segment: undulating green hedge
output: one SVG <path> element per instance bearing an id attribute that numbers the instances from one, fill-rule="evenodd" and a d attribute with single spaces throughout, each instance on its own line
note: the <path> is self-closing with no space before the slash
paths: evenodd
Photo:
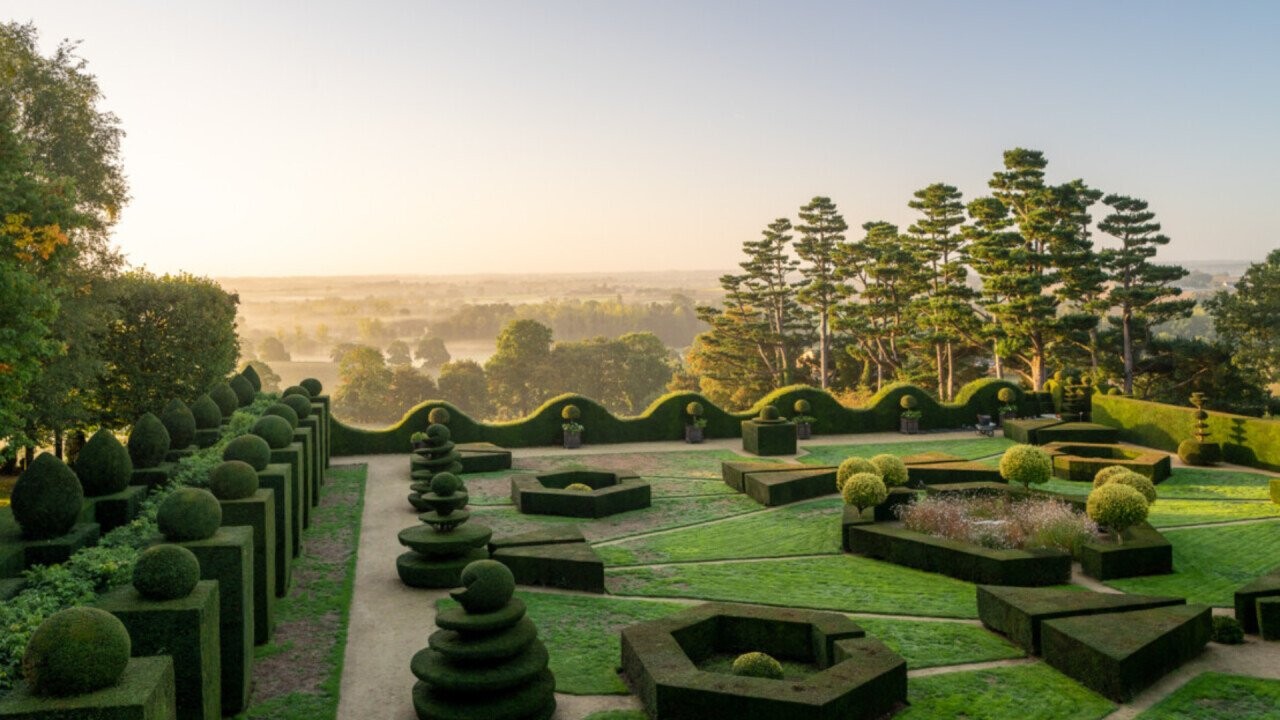
<path id="1" fill-rule="evenodd" d="M 1122 440 L 1175 453 L 1181 441 L 1192 437 L 1195 409 L 1133 399 L 1115 395 L 1094 395 L 1092 422 L 1119 428 Z M 1224 460 L 1231 463 L 1280 472 L 1280 420 L 1256 418 L 1210 411 L 1208 421 L 1212 441 L 1222 444 Z"/>
<path id="2" fill-rule="evenodd" d="M 380 430 L 366 430 L 350 427 L 335 419 L 332 424 L 332 454 L 337 455 L 383 454 L 408 452 L 412 433 L 426 430 L 431 409 L 444 406 L 451 414 L 449 425 L 453 442 L 488 442 L 505 447 L 526 447 L 559 444 L 562 438 L 562 409 L 570 403 L 580 408 L 584 442 L 592 444 L 681 440 L 688 419 L 684 408 L 693 400 L 704 405 L 705 438 L 741 437 L 741 421 L 755 417 L 764 405 L 775 405 L 785 417 L 798 399 L 810 402 L 814 434 L 847 434 L 892 431 L 899 429 L 900 397 L 911 394 L 917 398 L 921 430 L 957 428 L 974 425 L 978 414 L 998 416 L 998 390 L 1007 386 L 1018 392 L 1020 413 L 1038 413 L 1037 401 L 1010 382 L 988 378 L 967 384 L 957 394 L 955 403 L 939 403 L 921 388 L 904 382 L 888 385 L 869 400 L 867 407 L 854 409 L 843 407 L 828 391 L 798 384 L 773 391 L 744 412 L 734 413 L 720 408 L 702 395 L 690 392 L 669 393 L 655 400 L 643 413 L 634 417 L 617 417 L 593 400 L 574 394 L 565 394 L 549 400 L 524 419 L 499 423 L 480 423 L 445 401 L 431 399 L 413 408 L 396 425 Z"/>

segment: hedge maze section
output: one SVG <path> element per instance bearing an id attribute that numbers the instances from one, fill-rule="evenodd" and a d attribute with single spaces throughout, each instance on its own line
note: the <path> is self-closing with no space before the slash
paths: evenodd
<path id="1" fill-rule="evenodd" d="M 33 696 L 23 683 L 6 697 L 0 700 L 0 718 L 7 720 L 170 720 L 175 717 L 175 697 L 174 666 L 170 657 L 153 657 L 131 658 L 119 684 L 96 692 L 63 698 Z"/>
<path id="2" fill-rule="evenodd" d="M 1023 588 L 1000 586 L 978 585 L 977 590 L 978 614 L 984 625 L 994 631 L 1002 634 L 1031 654 L 1041 654 L 1041 623 L 1054 619 L 1115 613 L 1186 604 L 1183 598 L 1075 591 L 1050 588 Z"/>

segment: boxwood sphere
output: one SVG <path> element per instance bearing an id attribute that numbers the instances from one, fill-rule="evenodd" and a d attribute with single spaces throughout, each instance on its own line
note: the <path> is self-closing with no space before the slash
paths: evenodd
<path id="1" fill-rule="evenodd" d="M 446 408 L 437 406 L 431 409 L 428 414 L 428 424 L 435 424 L 446 425 L 450 420 L 450 413 Z"/>
<path id="2" fill-rule="evenodd" d="M 96 431 L 81 450 L 75 464 L 75 472 L 87 497 L 95 497 L 122 492 L 130 484 L 133 468 L 133 464 L 128 452 L 111 431 L 103 428 Z"/>
<path id="3" fill-rule="evenodd" d="M 238 374 L 231 377 L 228 381 L 228 385 L 236 395 L 238 406 L 243 407 L 247 406 L 253 402 L 256 394 L 251 383 L 242 374 Z"/>
<path id="4" fill-rule="evenodd" d="M 166 405 L 160 417 L 169 434 L 171 450 L 185 449 L 194 443 L 197 426 L 197 422 L 192 410 L 180 400 L 175 398 Z"/>
<path id="5" fill-rule="evenodd" d="M 201 568 L 195 555 L 188 548 L 171 544 L 159 544 L 146 549 L 138 556 L 133 572 L 133 586 L 142 596 L 154 600 L 171 600 L 187 597 L 193 591 L 201 576 Z"/>
<path id="6" fill-rule="evenodd" d="M 738 656 L 733 662 L 731 669 L 733 675 L 749 677 L 777 679 L 783 679 L 784 673 L 781 664 L 774 657 L 762 652 L 749 652 Z"/>
<path id="7" fill-rule="evenodd" d="M 1001 387 L 997 393 L 997 398 L 1002 404 L 1009 405 L 1013 404 L 1017 398 L 1015 391 L 1009 387 Z"/>
<path id="8" fill-rule="evenodd" d="M 771 421 L 775 421 L 780 418 L 780 414 L 777 408 L 772 405 L 765 405 L 760 410 L 758 416 L 758 420 Z"/>
<path id="9" fill-rule="evenodd" d="M 262 388 L 262 384 L 260 376 L 251 364 L 247 364 L 241 372 L 245 379 L 249 381 L 255 392 L 261 392 Z"/>
<path id="10" fill-rule="evenodd" d="M 291 428 L 295 429 L 298 427 L 300 418 L 295 410 L 288 404 L 281 402 L 277 402 L 269 406 L 263 411 L 263 415 L 272 415 L 284 418 L 289 424 Z"/>
<path id="11" fill-rule="evenodd" d="M 128 632 L 119 619 L 104 610 L 85 606 L 79 606 L 62 610 L 50 616 L 37 628 L 28 641 L 22 662 L 23 676 L 33 693 L 42 696 L 70 696 L 90 693 L 117 685 L 124 674 L 131 652 L 131 642 Z"/>
<path id="12" fill-rule="evenodd" d="M 855 507 L 860 510 L 883 503 L 888 497 L 888 490 L 884 482 L 876 473 L 856 473 L 848 478 L 841 491 L 842 497 L 846 503 Z"/>
<path id="13" fill-rule="evenodd" d="M 1102 485 L 1116 483 L 1128 486 L 1140 492 L 1150 505 L 1157 500 L 1157 492 L 1153 483 L 1146 477 L 1136 472 L 1127 469 L 1123 472 L 1113 473 L 1106 477 Z"/>
<path id="14" fill-rule="evenodd" d="M 300 421 L 309 417 L 312 411 L 311 403 L 310 399 L 301 395 L 295 394 L 282 397 L 280 402 L 292 408 Z"/>
<path id="15" fill-rule="evenodd" d="M 251 496 L 259 489 L 259 479 L 256 471 L 251 464 L 239 460 L 229 460 L 220 464 L 211 471 L 209 477 L 209 490 L 220 500 L 240 500 Z"/>
<path id="16" fill-rule="evenodd" d="M 905 410 L 913 410 L 917 408 L 919 404 L 918 400 L 914 395 L 906 394 L 901 397 L 899 403 L 900 407 Z"/>
<path id="17" fill-rule="evenodd" d="M 1181 460 L 1188 465 L 1195 466 L 1207 466 L 1217 464 L 1221 459 L 1221 446 L 1215 442 L 1203 442 L 1193 439 L 1188 439 L 1181 442 L 1177 449 L 1177 453 Z"/>
<path id="18" fill-rule="evenodd" d="M 838 468 L 836 479 L 837 488 L 842 490 L 848 479 L 853 475 L 861 473 L 880 474 L 880 469 L 869 460 L 861 457 L 850 457 L 841 462 Z"/>
<path id="19" fill-rule="evenodd" d="M 157 511 L 156 521 L 160 530 L 168 540 L 175 542 L 201 540 L 211 537 L 221 525 L 222 515 L 221 505 L 216 497 L 207 490 L 193 487 L 181 487 L 170 493 L 161 503 Z"/>
<path id="20" fill-rule="evenodd" d="M 1050 456 L 1041 448 L 1032 445 L 1021 444 L 1012 447 L 1005 451 L 999 463 L 1000 474 L 1008 482 L 1026 485 L 1046 483 L 1052 475 L 1052 462 Z"/>
<path id="21" fill-rule="evenodd" d="M 1126 472 L 1130 472 L 1129 468 L 1121 465 L 1110 465 L 1099 470 L 1095 475 L 1093 482 L 1093 487 L 1100 487 L 1110 481 L 1113 477 Z"/>
<path id="22" fill-rule="evenodd" d="M 515 579 L 511 570 L 501 563 L 493 560 L 484 559 L 475 561 L 467 565 L 462 571 L 461 578 L 463 589 L 451 591 L 452 598 L 460 603 L 467 613 L 487 613 L 502 609 L 510 602 L 515 590 Z"/>
<path id="23" fill-rule="evenodd" d="M 425 434 L 429 444 L 433 446 L 440 446 L 447 442 L 451 439 L 451 432 L 447 426 L 439 424 L 433 424 L 428 426 Z"/>
<path id="24" fill-rule="evenodd" d="M 171 441 L 167 430 L 158 417 L 151 413 L 145 413 L 132 427 L 128 440 L 128 452 L 135 468 L 153 468 L 163 462 L 171 446 Z"/>
<path id="25" fill-rule="evenodd" d="M 221 425 L 223 418 L 219 407 L 207 393 L 199 397 L 190 407 L 196 421 L 196 427 L 203 430 L 218 429 Z"/>
<path id="26" fill-rule="evenodd" d="M 587 484 L 581 483 L 572 483 L 564 487 L 565 491 L 582 492 L 593 492 L 593 488 Z"/>
<path id="27" fill-rule="evenodd" d="M 693 417 L 698 417 L 704 414 L 704 407 L 700 402 L 692 401 L 687 404 L 685 410 L 686 414 Z"/>
<path id="28" fill-rule="evenodd" d="M 307 390 L 307 391 L 312 399 L 321 395 L 323 390 L 322 383 L 317 379 L 313 377 L 302 379 L 298 385 Z"/>
<path id="29" fill-rule="evenodd" d="M 294 431 L 286 419 L 275 415 L 265 415 L 257 420 L 251 430 L 252 434 L 263 438 L 272 449 L 282 449 L 288 447 L 293 441 L 293 435 Z"/>
<path id="30" fill-rule="evenodd" d="M 796 400 L 793 405 L 793 410 L 795 414 L 802 415 L 808 415 L 812 410 L 810 402 L 806 399 L 801 398 Z"/>
<path id="31" fill-rule="evenodd" d="M 463 483 L 457 476 L 452 473 L 446 472 L 440 472 L 433 476 L 430 484 L 431 492 L 438 496 L 444 497 L 448 497 L 459 491 L 463 487 Z"/>
<path id="32" fill-rule="evenodd" d="M 225 382 L 218 382 L 211 387 L 208 393 L 209 396 L 218 407 L 222 419 L 228 419 L 240 406 L 239 399 L 234 390 Z"/>
<path id="33" fill-rule="evenodd" d="M 301 385 L 295 385 L 286 388 L 281 394 L 282 397 L 287 397 L 293 395 L 300 395 L 309 401 L 312 397 L 310 391 L 305 387 Z"/>
<path id="34" fill-rule="evenodd" d="M 877 455 L 871 458 L 870 462 L 876 469 L 887 487 L 898 487 L 908 485 L 908 469 L 903 461 L 898 457 L 887 453 Z"/>
<path id="35" fill-rule="evenodd" d="M 1115 482 L 1111 482 L 1091 491 L 1086 501 L 1086 511 L 1089 517 L 1099 524 L 1107 527 L 1117 534 L 1134 525 L 1145 520 L 1148 514 L 1148 503 L 1140 492 L 1129 486 Z"/>
<path id="36" fill-rule="evenodd" d="M 222 457 L 224 461 L 238 460 L 247 463 L 257 471 L 265 470 L 271 459 L 271 448 L 263 438 L 252 434 L 246 434 L 232 439 L 224 448 Z"/>
<path id="37" fill-rule="evenodd" d="M 10 500 L 12 514 L 27 539 L 48 539 L 66 534 L 75 524 L 80 514 L 84 501 L 83 488 L 75 473 L 52 453 L 41 453 L 19 477 L 12 489 Z"/>
<path id="38" fill-rule="evenodd" d="M 561 418 L 566 421 L 575 421 L 581 418 L 581 410 L 576 405 L 568 404 L 563 407 L 561 413 Z"/>

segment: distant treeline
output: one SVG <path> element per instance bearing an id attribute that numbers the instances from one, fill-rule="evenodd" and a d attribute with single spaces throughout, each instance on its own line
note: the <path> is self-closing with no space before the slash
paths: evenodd
<path id="1" fill-rule="evenodd" d="M 601 336 L 615 337 L 631 332 L 648 332 L 654 334 L 668 347 L 687 347 L 698 333 L 705 331 L 708 327 L 697 315 L 695 301 L 677 294 L 669 302 L 625 303 L 621 300 L 553 300 L 537 303 L 515 305 L 504 303 L 465 305 L 450 317 L 429 323 L 430 334 L 445 340 L 488 340 L 494 338 L 509 321 L 519 319 L 534 320 L 551 328 L 558 339 L 577 340 Z"/>

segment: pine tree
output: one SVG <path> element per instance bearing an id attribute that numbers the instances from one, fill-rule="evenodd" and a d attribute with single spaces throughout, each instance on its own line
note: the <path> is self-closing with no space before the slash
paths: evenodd
<path id="1" fill-rule="evenodd" d="M 1022 237 L 1013 229 L 1008 210 L 1001 202 L 989 196 L 972 201 L 966 209 L 973 222 L 961 230 L 967 239 L 970 264 L 983 282 L 977 302 L 984 312 L 981 332 L 984 340 L 991 345 L 994 377 L 1003 377 L 1003 359 L 1011 354 L 1012 348 L 1006 328 L 1012 310 L 1007 299 L 1019 291 L 1021 268 L 1020 257 L 1023 247 Z"/>
<path id="2" fill-rule="evenodd" d="M 908 228 L 908 238 L 914 246 L 916 255 L 928 271 L 926 292 L 920 299 L 919 325 L 927 332 L 927 340 L 932 349 L 939 399 L 951 400 L 954 392 L 954 344 L 971 332 L 974 318 L 971 303 L 976 294 L 967 284 L 965 237 L 957 230 L 965 221 L 961 192 L 953 186 L 942 183 L 934 183 L 914 193 L 908 207 L 920 211 L 922 218 Z"/>
<path id="3" fill-rule="evenodd" d="M 799 269 L 804 279 L 797 295 L 798 302 L 812 309 L 817 318 L 819 353 L 819 381 L 822 388 L 828 388 L 830 374 L 831 322 L 833 314 L 845 290 L 839 282 L 835 259 L 836 249 L 845 242 L 844 233 L 849 227 L 830 198 L 817 196 L 799 210 L 800 224 L 796 228 L 801 238 L 794 243 L 797 254 L 806 264 Z"/>
<path id="4" fill-rule="evenodd" d="M 778 218 L 765 229 L 760 240 L 743 242 L 743 250 L 749 258 L 739 264 L 746 274 L 742 278 L 742 286 L 751 305 L 762 313 L 768 326 L 768 332 L 761 335 L 762 350 L 771 351 L 775 359 L 770 365 L 774 370 L 777 386 L 784 386 L 794 382 L 796 359 L 808 343 L 809 328 L 803 310 L 795 300 L 794 285 L 789 278 L 796 272 L 800 263 L 790 255 L 789 249 L 793 236 L 791 222 L 786 218 Z"/>
<path id="5" fill-rule="evenodd" d="M 925 277 L 917 258 L 899 235 L 897 226 L 881 221 L 872 221 L 862 225 L 866 235 L 860 243 L 842 245 L 836 255 L 841 278 L 855 281 L 860 289 L 853 302 L 841 306 L 840 328 L 851 330 L 859 353 L 867 363 L 875 368 L 877 390 L 889 379 L 898 377 L 908 368 L 910 335 L 915 326 L 908 310 L 924 287 Z"/>

